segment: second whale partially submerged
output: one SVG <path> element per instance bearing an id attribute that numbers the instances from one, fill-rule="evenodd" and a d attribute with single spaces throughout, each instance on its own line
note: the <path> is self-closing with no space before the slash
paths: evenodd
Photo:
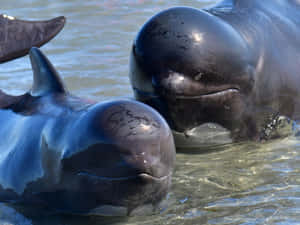
<path id="1" fill-rule="evenodd" d="M 182 7 L 171 8 L 161 12 L 154 16 L 142 27 L 135 40 L 132 50 L 130 76 L 136 99 L 153 106 L 163 115 L 176 135 L 176 143 L 182 147 L 205 145 L 209 140 L 214 144 L 245 140 L 266 140 L 293 132 L 292 125 L 286 117 L 296 120 L 300 119 L 299 86 L 300 81 L 299 70 L 300 42 L 298 37 L 300 33 L 300 26 L 299 1 L 249 0 L 225 0 L 213 7 L 199 10 L 194 8 Z M 206 130 L 208 139 L 203 139 Z M 217 132 L 223 135 L 217 137 Z"/>
<path id="2" fill-rule="evenodd" d="M 30 57 L 34 74 L 34 82 L 31 91 L 21 96 L 11 96 L 1 92 L 0 97 L 0 121 L 1 125 L 0 134 L 2 140 L 0 144 L 0 201 L 23 205 L 44 207 L 52 211 L 80 214 L 113 215 L 127 215 L 140 206 L 147 205 L 156 205 L 164 198 L 170 186 L 175 157 L 175 150 L 172 134 L 166 122 L 157 112 L 144 104 L 129 100 L 120 100 L 109 102 L 97 103 L 82 99 L 69 94 L 51 63 L 38 48 L 31 48 Z"/>

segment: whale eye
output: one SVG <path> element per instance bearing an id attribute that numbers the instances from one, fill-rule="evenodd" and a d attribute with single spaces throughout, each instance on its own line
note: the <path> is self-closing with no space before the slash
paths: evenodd
<path id="1" fill-rule="evenodd" d="M 201 72 L 197 73 L 197 74 L 193 76 L 195 81 L 203 83 L 223 83 L 224 81 L 224 76 L 223 76 L 219 74 L 208 72 Z"/>
<path id="2" fill-rule="evenodd" d="M 197 81 L 201 80 L 201 79 L 204 74 L 202 72 L 198 74 L 193 78 Z"/>

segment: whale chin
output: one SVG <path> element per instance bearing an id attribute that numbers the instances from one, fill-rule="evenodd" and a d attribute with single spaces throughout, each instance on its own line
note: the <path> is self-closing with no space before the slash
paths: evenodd
<path id="1" fill-rule="evenodd" d="M 68 175 L 69 181 L 76 177 L 77 177 L 77 183 L 70 186 L 71 189 L 60 190 L 49 192 L 37 193 L 36 196 L 38 199 L 42 199 L 47 202 L 47 207 L 43 209 L 49 214 L 66 214 L 82 216 L 129 216 L 142 214 L 143 215 L 148 215 L 156 213 L 161 209 L 161 205 L 166 203 L 166 197 L 171 185 L 172 173 L 158 178 L 146 173 L 140 173 L 135 176 L 125 177 L 104 177 L 84 172 L 73 175 L 73 178 Z"/>
<path id="2" fill-rule="evenodd" d="M 104 205 L 102 205 L 98 207 L 93 209 L 87 213 L 80 216 L 119 216 L 117 217 L 126 216 L 141 216 L 152 215 L 159 211 L 160 210 L 162 206 L 166 204 L 165 202 L 161 202 L 160 204 L 147 204 L 138 206 L 132 209 L 124 206 Z"/>
<path id="3" fill-rule="evenodd" d="M 102 204 L 94 208 L 84 211 L 76 213 L 75 211 L 70 213 L 87 216 L 91 215 L 98 216 L 133 216 L 142 214 L 143 215 L 149 215 L 154 213 L 160 210 L 160 206 L 165 203 L 165 199 L 161 196 L 165 196 L 169 189 L 171 184 L 171 179 L 172 175 L 171 173 L 165 176 L 158 178 L 151 175 L 144 173 L 142 173 L 132 177 L 123 177 L 115 178 L 99 177 L 94 175 L 88 174 L 90 175 L 85 174 L 86 178 L 92 180 L 106 183 L 111 182 L 111 185 L 118 182 L 121 188 L 123 184 L 135 184 L 141 183 L 143 184 L 135 187 L 132 185 L 130 189 L 124 189 L 119 191 L 123 193 L 115 193 L 116 196 L 126 193 L 130 193 L 130 196 L 121 198 L 118 198 L 118 203 L 114 202 L 107 204 Z"/>

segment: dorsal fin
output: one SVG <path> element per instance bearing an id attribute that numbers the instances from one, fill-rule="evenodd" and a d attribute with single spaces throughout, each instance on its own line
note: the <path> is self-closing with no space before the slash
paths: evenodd
<path id="1" fill-rule="evenodd" d="M 55 69 L 51 63 L 47 58 L 38 48 L 34 47 L 32 47 L 29 53 L 33 72 L 33 80 L 34 78 L 33 85 L 31 91 L 31 95 L 34 96 L 41 96 L 52 93 L 62 93 L 66 92 L 66 90 L 62 81 L 59 76 L 58 72 Z"/>

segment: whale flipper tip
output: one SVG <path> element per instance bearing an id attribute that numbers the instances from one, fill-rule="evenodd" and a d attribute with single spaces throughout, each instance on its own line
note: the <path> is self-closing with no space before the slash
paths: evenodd
<path id="1" fill-rule="evenodd" d="M 35 46 L 39 47 L 46 43 L 56 36 L 60 32 L 66 23 L 66 19 L 63 15 L 49 20 L 41 21 L 30 21 L 20 20 L 10 16 L 2 14 L 0 17 L 0 63 L 12 60 L 18 58 L 27 54 L 31 47 Z"/>

